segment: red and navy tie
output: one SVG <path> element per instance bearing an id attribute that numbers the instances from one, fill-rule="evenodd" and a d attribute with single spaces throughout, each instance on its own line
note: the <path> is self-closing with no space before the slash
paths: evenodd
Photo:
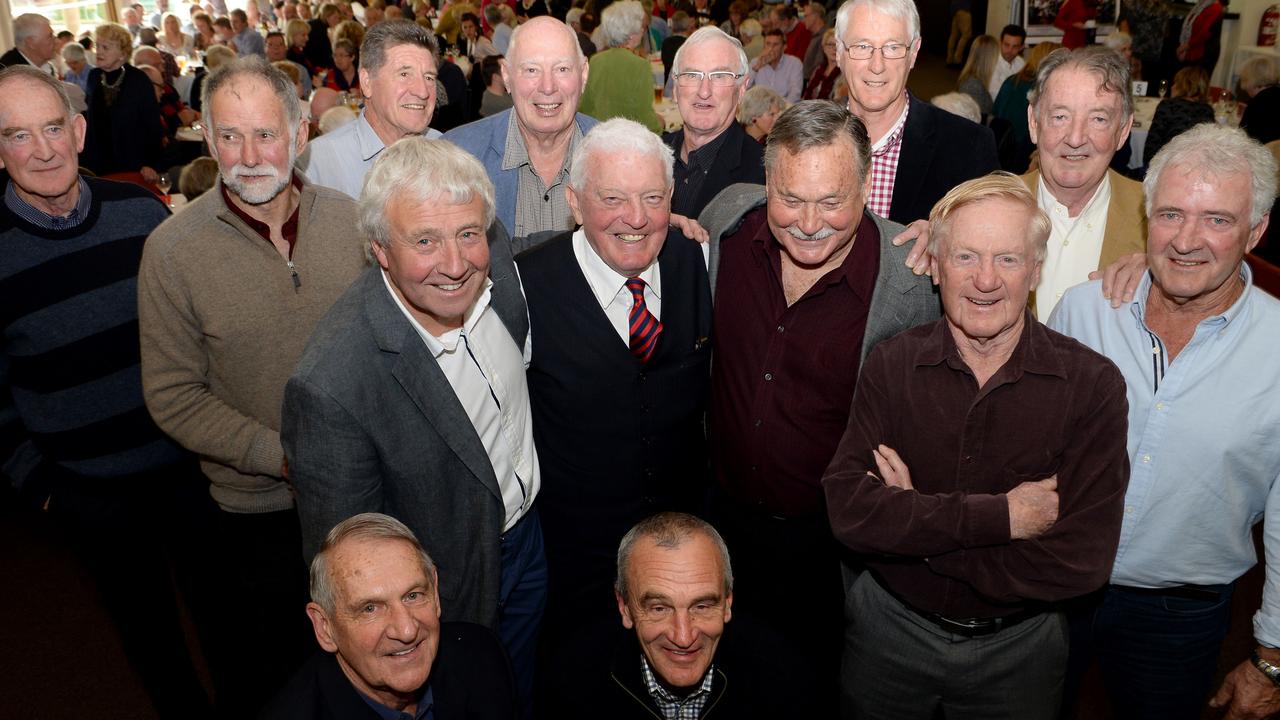
<path id="1" fill-rule="evenodd" d="M 653 354 L 663 327 L 657 319 L 647 308 L 644 297 L 645 282 L 641 279 L 633 277 L 625 282 L 633 297 L 633 306 L 629 314 L 630 348 L 634 356 L 642 362 L 647 362 Z"/>

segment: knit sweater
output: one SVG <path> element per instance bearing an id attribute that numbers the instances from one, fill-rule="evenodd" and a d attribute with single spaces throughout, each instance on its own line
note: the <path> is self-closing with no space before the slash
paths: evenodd
<path id="1" fill-rule="evenodd" d="M 144 472 L 178 461 L 184 453 L 154 425 L 144 406 L 139 363 L 137 311 L 137 268 L 146 236 L 169 215 L 155 196 L 134 185 L 87 178 L 91 203 L 86 220 L 73 228 L 53 231 L 32 225 L 0 203 L 0 368 L 0 377 L 7 371 L 13 406 L 20 428 L 10 428 L 9 445 L 18 437 L 29 439 L 43 457 L 83 476 L 110 477 Z"/>
<path id="2" fill-rule="evenodd" d="M 215 500 L 227 511 L 247 513 L 272 512 L 293 507 L 292 493 L 280 476 L 284 457 L 279 437 L 283 390 L 318 320 L 365 266 L 364 244 L 356 228 L 356 205 L 350 198 L 327 188 L 303 184 L 298 213 L 298 238 L 292 254 L 293 270 L 274 247 L 226 206 L 220 183 L 162 225 L 147 240 L 139 273 L 139 316 L 141 329 L 143 382 L 147 406 L 162 429 L 200 457 Z"/>

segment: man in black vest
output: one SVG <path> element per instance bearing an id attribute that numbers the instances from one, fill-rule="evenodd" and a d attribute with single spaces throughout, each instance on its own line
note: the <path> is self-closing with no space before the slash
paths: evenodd
<path id="1" fill-rule="evenodd" d="M 543 483 L 538 507 L 543 520 L 550 580 L 546 627 L 611 608 L 614 554 L 623 535 L 639 520 L 661 510 L 695 509 L 704 490 L 706 455 L 702 421 L 709 379 L 711 302 L 705 266 L 699 246 L 678 236 L 667 242 L 672 186 L 672 153 L 658 138 L 633 121 L 614 119 L 591 130 L 575 150 L 567 198 L 580 230 L 556 237 L 519 257 L 518 264 L 529 309 L 532 352 L 528 375 L 534 430 Z"/>

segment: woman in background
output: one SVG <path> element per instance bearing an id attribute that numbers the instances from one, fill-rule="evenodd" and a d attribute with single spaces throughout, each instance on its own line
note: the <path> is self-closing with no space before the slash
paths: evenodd
<path id="1" fill-rule="evenodd" d="M 749 89 L 743 96 L 738 108 L 736 119 L 751 137 L 762 144 L 767 144 L 767 137 L 777 118 L 788 106 L 787 102 L 780 94 L 768 87 L 757 86 Z"/>
<path id="2" fill-rule="evenodd" d="M 822 39 L 822 47 L 824 54 L 823 62 L 816 67 L 807 84 L 801 99 L 831 99 L 836 84 L 840 82 L 841 72 L 837 62 L 837 44 L 834 27 L 824 33 Z"/>
<path id="3" fill-rule="evenodd" d="M 1180 69 L 1174 77 L 1170 97 L 1161 100 L 1156 109 L 1143 150 L 1143 167 L 1148 166 L 1155 154 L 1176 136 L 1198 124 L 1215 121 L 1214 109 L 1209 104 L 1209 76 L 1202 67 L 1194 66 Z"/>
<path id="4" fill-rule="evenodd" d="M 623 117 L 634 120 L 656 133 L 662 133 L 663 126 L 653 107 L 654 75 L 649 61 L 635 52 L 641 41 L 646 14 L 638 0 L 617 0 L 603 10 L 601 28 L 606 49 L 590 57 L 588 81 L 580 102 L 580 111 L 602 121 L 615 117 Z"/>
<path id="5" fill-rule="evenodd" d="M 993 100 L 987 88 L 996 67 L 997 60 L 1000 56 L 1000 44 L 994 36 L 984 34 L 977 37 L 973 42 L 966 62 L 959 76 L 957 90 L 973 98 L 977 104 L 982 117 L 992 114 Z"/>

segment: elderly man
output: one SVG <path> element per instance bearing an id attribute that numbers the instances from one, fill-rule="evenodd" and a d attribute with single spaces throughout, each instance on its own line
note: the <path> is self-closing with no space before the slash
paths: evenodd
<path id="1" fill-rule="evenodd" d="M 513 97 L 514 108 L 451 130 L 445 137 L 480 159 L 495 186 L 497 216 L 512 237 L 519 239 L 538 233 L 560 233 L 574 229 L 574 218 L 566 200 L 565 187 L 571 169 L 570 160 L 582 137 L 597 121 L 576 111 L 587 80 L 588 66 L 572 29 L 551 17 L 536 17 L 515 28 L 502 69 L 503 82 Z"/>
<path id="2" fill-rule="evenodd" d="M 241 57 L 252 55 L 265 56 L 265 44 L 262 36 L 254 25 L 249 23 L 247 13 L 241 9 L 236 9 L 231 11 L 229 15 L 232 31 L 234 32 L 233 47 Z"/>
<path id="3" fill-rule="evenodd" d="M 1145 251 L 1147 221 L 1143 214 L 1141 185 L 1109 169 L 1113 154 L 1127 142 L 1133 115 L 1128 62 L 1105 47 L 1089 47 L 1076 50 L 1057 50 L 1041 62 L 1028 113 L 1029 130 L 1039 149 L 1039 170 L 1023 175 L 1023 180 L 1037 197 L 1039 207 L 1050 217 L 1052 228 L 1039 284 L 1034 288 L 1033 308 L 1039 318 L 1046 319 L 1067 289 L 1089 279 L 1091 272 L 1102 270 L 1127 256 Z"/>
<path id="4" fill-rule="evenodd" d="M 763 147 L 745 133 L 741 125 L 735 122 L 735 113 L 749 82 L 748 61 L 739 41 L 710 25 L 695 31 L 680 47 L 673 62 L 674 94 L 683 122 L 682 129 L 663 135 L 663 141 L 675 151 L 674 190 L 671 202 L 671 212 L 696 218 L 709 202 L 727 186 L 736 182 L 763 184 L 764 180 Z"/>
<path id="5" fill-rule="evenodd" d="M 1019 72 L 1025 65 L 1025 60 L 1020 56 L 1025 47 L 1026 31 L 1021 25 L 1009 24 L 1002 29 L 1000 37 L 1000 55 L 997 60 L 987 87 L 989 94 L 993 99 L 997 97 L 1001 87 L 1007 78 Z"/>
<path id="6" fill-rule="evenodd" d="M 733 603 L 733 575 L 728 550 L 717 531 L 705 521 L 684 513 L 666 512 L 642 520 L 623 537 L 617 551 L 614 598 L 623 628 L 618 628 L 618 614 L 611 617 L 608 626 L 588 626 L 559 643 L 562 653 L 575 659 L 566 672 L 546 678 L 555 718 L 694 718 L 810 718 L 823 717 L 814 706 L 813 684 L 793 663 L 791 650 L 780 637 L 753 623 Z"/>
<path id="7" fill-rule="evenodd" d="M 961 182 L 987 173 L 999 167 L 994 140 L 989 130 L 921 101 L 905 90 L 908 75 L 920 49 L 920 19 L 913 0 L 847 0 L 838 11 L 836 25 L 840 67 L 849 89 L 848 108 L 864 122 L 872 143 L 870 182 L 866 203 L 874 214 L 902 224 L 925 218 L 942 195 Z"/>
<path id="8" fill-rule="evenodd" d="M 784 39 L 785 53 L 799 59 L 804 57 L 812 38 L 812 32 L 808 22 L 801 21 L 796 4 L 773 4 L 768 12 L 771 23 L 770 30 L 776 30 L 782 33 Z M 766 43 L 768 34 L 766 32 Z"/>
<path id="9" fill-rule="evenodd" d="M 1280 348 L 1274 328 L 1280 325 L 1280 302 L 1253 286 L 1251 268 L 1241 260 L 1265 232 L 1276 191 L 1276 164 L 1270 153 L 1237 130 L 1205 124 L 1176 137 L 1154 157 L 1144 184 L 1150 232 L 1147 251 L 1148 269 L 1131 303 L 1113 309 L 1090 283 L 1068 291 L 1048 324 L 1108 356 L 1118 365 L 1128 384 L 1129 412 L 1128 443 L 1133 468 L 1125 501 L 1120 547 L 1110 584 L 1073 625 L 1073 655 L 1097 655 L 1117 716 L 1137 718 L 1196 718 L 1201 715 L 1230 618 L 1233 583 L 1256 562 L 1250 528 L 1261 518 L 1268 561 L 1267 583 L 1252 627 L 1258 644 L 1253 657 L 1232 670 L 1211 704 L 1230 708 L 1229 718 L 1262 718 L 1279 712 L 1280 598 L 1275 580 L 1276 550 L 1280 545 L 1280 448 L 1270 440 L 1280 434 L 1280 375 L 1273 362 Z"/>
<path id="10" fill-rule="evenodd" d="M 508 663 L 496 638 L 485 627 L 465 622 L 441 622 L 442 607 L 436 566 L 413 532 L 401 522 L 385 514 L 363 513 L 344 520 L 330 531 L 310 567 L 311 602 L 305 607 L 320 647 L 261 716 L 265 720 L 377 720 L 390 717 L 474 718 L 478 720 L 509 720 L 517 716 Z"/>
<path id="11" fill-rule="evenodd" d="M 764 32 L 764 50 L 750 66 L 752 84 L 771 88 L 788 102 L 795 102 L 801 99 L 804 80 L 802 62 L 800 58 L 784 52 L 785 36 L 782 31 L 775 28 Z"/>
<path id="12" fill-rule="evenodd" d="M 477 160 L 448 142 L 406 138 L 384 151 L 367 178 L 359 205 L 360 229 L 378 266 L 367 269 L 320 323 L 285 391 L 282 435 L 298 499 L 306 555 L 314 554 L 328 527 L 355 513 L 382 509 L 404 519 L 444 568 L 442 595 L 451 601 L 443 616 L 496 629 L 513 660 L 521 700 L 531 695 L 532 653 L 546 594 L 546 567 L 537 512 L 532 508 L 542 482 L 532 430 L 523 354 L 529 322 L 506 236 L 494 222 L 493 188 Z"/>
<path id="13" fill-rule="evenodd" d="M 706 489 L 706 450 L 703 424 L 710 364 L 711 300 L 700 246 L 677 236 L 667 242 L 673 165 L 671 149 L 633 120 L 615 119 L 595 127 L 575 149 L 567 199 L 580 230 L 559 235 L 519 258 L 520 275 L 527 300 L 533 344 L 528 376 L 536 441 L 545 484 L 540 506 L 546 534 L 549 573 L 554 577 L 548 608 L 548 624 L 576 623 L 582 616 L 607 608 L 614 571 L 612 559 L 617 543 L 634 523 L 660 510 L 697 509 Z"/>
<path id="14" fill-rule="evenodd" d="M 27 12 L 14 19 L 13 28 L 15 47 L 0 55 L 0 67 L 7 67 L 17 65 L 28 65 L 36 67 L 47 73 L 54 74 L 54 69 L 51 63 L 56 53 L 56 40 L 48 19 L 41 15 Z"/>
<path id="15" fill-rule="evenodd" d="M 712 465 L 719 490 L 714 502 L 715 521 L 738 559 L 739 598 L 804 644 L 802 655 L 823 678 L 826 704 L 835 705 L 840 644 L 834 629 L 841 627 L 845 585 L 840 572 L 841 549 L 831 536 L 820 480 L 843 433 L 861 361 L 878 342 L 939 315 L 938 301 L 927 278 L 914 276 L 904 264 L 905 250 L 889 242 L 902 228 L 866 211 L 870 151 L 865 127 L 853 114 L 827 101 L 803 101 L 783 113 L 775 124 L 765 156 L 767 187 L 731 186 L 701 215 L 713 237 L 710 250 L 715 301 L 714 365 L 708 418 Z M 806 611 L 798 616 L 790 609 L 796 597 L 806 597 Z M 738 229 L 725 237 L 726 226 Z"/>
<path id="16" fill-rule="evenodd" d="M 852 585 L 842 681 L 845 710 L 859 717 L 928 720 L 936 716 L 1051 720 L 1057 716 L 1066 664 L 1065 617 L 1053 604 L 1093 591 L 1107 580 L 1118 541 L 1128 465 L 1124 444 L 1125 392 L 1123 377 L 1107 359 L 1036 322 L 1025 308 L 1045 251 L 1050 222 L 1017 177 L 1002 173 L 962 183 L 941 200 L 930 215 L 933 273 L 939 284 L 945 318 L 880 343 L 864 364 L 846 431 L 823 480 L 833 533 L 844 545 L 863 556 L 869 570 Z"/>
<path id="17" fill-rule="evenodd" d="M 366 99 L 364 108 L 357 120 L 313 141 L 299 159 L 298 166 L 311 182 L 336 189 L 353 198 L 359 197 L 364 179 L 377 157 L 385 148 L 403 137 L 424 135 L 429 138 L 439 138 L 441 133 L 428 127 L 437 103 L 437 49 L 433 35 L 415 23 L 402 20 L 383 22 L 369 29 L 361 46 L 360 87 Z"/>
<path id="18" fill-rule="evenodd" d="M 214 540 L 220 547 L 221 562 L 213 568 L 226 592 L 221 638 L 228 651 L 219 697 L 231 716 L 248 717 L 293 672 L 307 647 L 306 628 L 296 614 L 297 604 L 305 600 L 305 571 L 294 499 L 279 433 L 284 386 L 318 320 L 366 264 L 355 238 L 355 203 L 336 192 L 306 184 L 291 169 L 308 133 L 292 81 L 260 57 L 239 59 L 210 74 L 203 87 L 207 145 L 220 166 L 220 183 L 155 231 L 147 241 L 139 274 L 139 318 L 141 327 L 143 382 L 148 409 L 164 431 L 200 457 L 220 508 Z M 268 636 L 274 639 L 271 653 L 249 652 Z"/>
<path id="19" fill-rule="evenodd" d="M 169 215 L 155 197 L 138 186 L 79 176 L 76 168 L 86 132 L 85 119 L 75 112 L 61 82 L 22 63 L 0 71 L 0 161 L 7 172 L 0 222 L 0 305 L 6 309 L 0 327 L 0 381 L 5 388 L 3 404 L 16 415 L 17 427 L 3 438 L 6 473 L 30 506 L 42 509 L 86 567 L 123 642 L 124 651 L 161 718 L 206 717 L 211 709 L 183 638 L 178 603 L 169 577 L 175 572 L 205 641 L 207 588 L 202 585 L 207 550 L 203 536 L 216 510 L 193 458 L 163 435 L 146 414 L 142 391 L 137 331 L 136 272 L 145 236 Z M 6 462 L 15 442 L 35 460 L 26 471 Z"/>

